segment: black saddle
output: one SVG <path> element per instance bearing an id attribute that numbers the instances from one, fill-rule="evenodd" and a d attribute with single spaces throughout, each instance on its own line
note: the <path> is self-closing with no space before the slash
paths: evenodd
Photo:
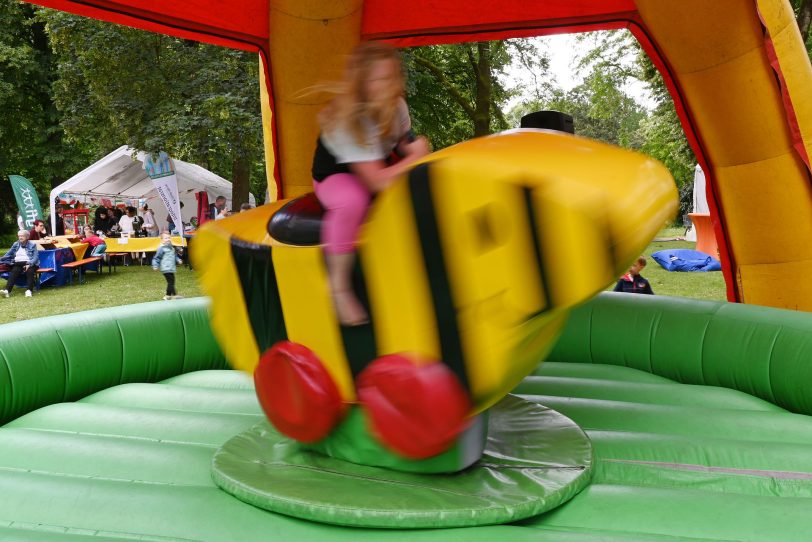
<path id="1" fill-rule="evenodd" d="M 314 193 L 309 193 L 292 200 L 280 208 L 272 217 L 268 225 L 268 232 L 277 241 L 291 245 L 304 246 L 318 245 L 320 241 L 321 222 L 324 210 Z"/>

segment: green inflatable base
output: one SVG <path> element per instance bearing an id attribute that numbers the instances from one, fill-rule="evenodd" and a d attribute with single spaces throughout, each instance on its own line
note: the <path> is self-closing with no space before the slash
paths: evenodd
<path id="1" fill-rule="evenodd" d="M 443 528 L 507 523 L 534 516 L 560 506 L 580 492 L 591 480 L 592 448 L 587 436 L 572 420 L 553 410 L 514 396 L 508 396 L 490 410 L 488 441 L 482 458 L 466 470 L 452 474 L 416 474 L 354 464 L 305 450 L 297 443 L 277 433 L 268 422 L 262 422 L 226 442 L 213 456 L 212 476 L 216 484 L 242 501 L 267 510 L 313 521 L 341 525 L 376 528 Z"/>

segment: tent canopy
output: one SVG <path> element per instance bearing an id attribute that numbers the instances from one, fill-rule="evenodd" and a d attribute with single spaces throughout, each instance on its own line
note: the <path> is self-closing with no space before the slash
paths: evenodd
<path id="1" fill-rule="evenodd" d="M 53 189 L 50 194 L 52 228 L 55 228 L 55 198 L 62 193 L 93 196 L 97 198 L 124 199 L 144 199 L 155 212 L 160 226 L 165 208 L 158 197 L 152 181 L 148 176 L 142 165 L 146 154 L 123 145 Z M 202 191 L 208 192 L 210 202 L 220 195 L 226 197 L 228 209 L 232 207 L 232 183 L 197 165 L 179 160 L 173 160 L 178 181 L 178 190 L 180 201 L 184 203 L 182 218 L 187 223 L 196 213 L 196 204 L 195 193 Z M 255 205 L 254 196 L 249 194 L 250 204 Z"/>

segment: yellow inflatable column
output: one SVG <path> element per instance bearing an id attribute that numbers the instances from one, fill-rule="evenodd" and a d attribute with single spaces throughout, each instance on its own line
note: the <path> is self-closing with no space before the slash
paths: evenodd
<path id="1" fill-rule="evenodd" d="M 796 149 L 787 107 L 769 57 L 769 50 L 757 5 L 777 55 L 807 148 L 812 127 L 812 115 L 808 97 L 812 82 L 812 72 L 788 1 L 757 2 L 738 0 L 682 0 L 676 3 L 657 0 L 635 0 L 647 30 L 667 60 L 684 97 L 710 168 L 708 175 L 721 214 L 713 219 L 722 221 L 733 265 L 732 275 L 740 302 L 812 311 L 812 283 L 808 279 L 812 271 L 812 189 L 807 168 Z"/>
<path id="2" fill-rule="evenodd" d="M 261 54 L 259 60 L 260 96 L 261 109 L 263 128 L 263 133 L 264 153 L 266 168 L 267 190 L 265 204 L 270 203 L 278 200 L 280 196 L 276 182 L 275 173 L 275 168 L 276 160 L 274 148 L 273 127 L 273 120 L 272 111 L 270 103 L 270 82 L 266 75 L 266 67 Z"/>
<path id="3" fill-rule="evenodd" d="M 276 156 L 280 169 L 284 198 L 294 197 L 312 191 L 311 163 L 318 131 L 315 116 L 330 97 L 323 94 L 302 96 L 303 91 L 319 83 L 339 79 L 343 71 L 346 56 L 359 40 L 363 0 L 271 0 L 270 5 L 270 39 L 271 73 L 276 129 Z"/>

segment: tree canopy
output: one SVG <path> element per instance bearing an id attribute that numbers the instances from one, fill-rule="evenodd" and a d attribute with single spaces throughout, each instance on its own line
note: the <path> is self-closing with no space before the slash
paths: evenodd
<path id="1" fill-rule="evenodd" d="M 60 122 L 60 115 L 53 101 L 53 58 L 44 24 L 35 17 L 35 9 L 32 5 L 15 2 L 1 2 L 0 7 L 0 61 L 0 157 L 0 174 L 21 174 L 31 180 L 41 195 L 47 195 L 52 185 L 84 167 L 85 161 L 81 151 L 65 138 Z M 0 232 L 16 229 L 16 205 L 9 183 L 4 180 L 0 184 Z"/>
<path id="2" fill-rule="evenodd" d="M 20 174 L 32 180 L 42 197 L 59 183 L 122 144 L 149 151 L 166 150 L 171 156 L 200 164 L 234 183 L 234 204 L 246 201 L 249 188 L 260 200 L 264 197 L 266 181 L 262 140 L 257 56 L 251 54 L 136 30 L 14 2 L 0 2 L 0 112 L 0 174 Z M 674 106 L 661 77 L 628 31 L 592 33 L 579 38 L 581 82 L 567 91 L 555 83 L 550 74 L 550 56 L 529 39 L 410 48 L 402 52 L 408 76 L 407 94 L 415 131 L 427 135 L 437 149 L 477 136 L 517 126 L 521 114 L 542 109 L 556 109 L 573 115 L 578 134 L 646 152 L 666 164 L 680 188 L 684 214 L 689 203 L 694 157 L 682 131 Z M 812 53 L 812 0 L 791 0 L 800 31 Z M 8 182 L 0 182 L 0 233 L 14 229 L 14 202 Z M 521 65 L 536 81 L 527 88 L 510 84 L 507 72 Z M 649 88 L 651 103 L 640 104 L 628 87 L 635 80 Z"/>
<path id="3" fill-rule="evenodd" d="M 61 123 L 69 139 L 80 143 L 96 158 L 124 144 L 150 152 L 164 150 L 174 157 L 200 164 L 233 182 L 235 205 L 247 201 L 250 187 L 261 200 L 265 191 L 264 157 L 262 148 L 257 57 L 252 54 L 146 32 L 44 9 L 40 16 L 46 21 L 52 49 L 56 58 L 54 100 L 61 113 Z"/>

